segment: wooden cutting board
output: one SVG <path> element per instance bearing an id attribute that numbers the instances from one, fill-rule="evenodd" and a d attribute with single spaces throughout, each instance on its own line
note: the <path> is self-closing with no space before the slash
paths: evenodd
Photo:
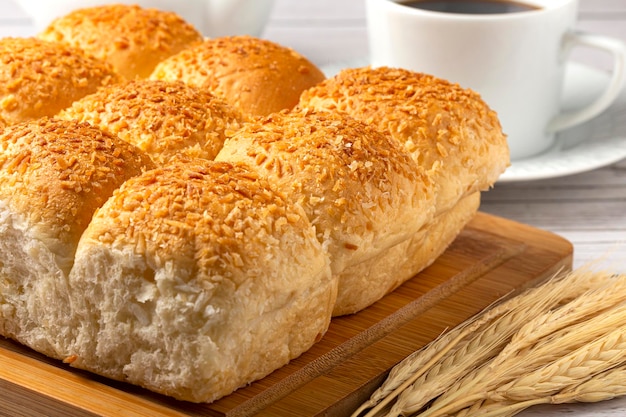
<path id="1" fill-rule="evenodd" d="M 391 368 L 408 355 L 431 341 L 447 329 L 459 324 L 500 298 L 511 295 L 550 277 L 559 271 L 571 270 L 573 249 L 567 240 L 548 232 L 479 212 L 447 250 L 434 264 L 374 305 L 358 314 L 334 319 L 325 337 L 309 351 L 274 373 L 212 404 L 193 404 L 176 401 L 133 386 L 112 381 L 80 371 L 44 357 L 16 343 L 0 337 L 0 415 L 12 416 L 152 416 L 348 416 L 384 379 Z"/>

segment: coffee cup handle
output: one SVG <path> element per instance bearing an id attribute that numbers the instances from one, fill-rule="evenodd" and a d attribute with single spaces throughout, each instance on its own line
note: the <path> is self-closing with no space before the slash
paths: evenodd
<path id="1" fill-rule="evenodd" d="M 613 69 L 610 81 L 604 92 L 597 98 L 588 105 L 580 109 L 570 112 L 557 115 L 549 123 L 547 129 L 550 132 L 556 132 L 585 122 L 598 115 L 610 106 L 618 96 L 623 88 L 626 77 L 625 69 L 626 63 L 626 45 L 622 42 L 616 39 L 603 36 L 579 32 L 570 32 L 565 43 L 566 48 L 577 46 L 585 46 L 600 49 L 609 52 L 613 57 Z"/>

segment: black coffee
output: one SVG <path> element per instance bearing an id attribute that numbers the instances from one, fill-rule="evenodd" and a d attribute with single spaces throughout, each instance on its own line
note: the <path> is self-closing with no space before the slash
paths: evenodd
<path id="1" fill-rule="evenodd" d="M 464 14 L 494 14 L 513 13 L 540 9 L 541 7 L 514 1 L 502 0 L 414 0 L 412 1 L 400 1 L 399 3 L 405 6 L 425 10 L 449 13 Z"/>

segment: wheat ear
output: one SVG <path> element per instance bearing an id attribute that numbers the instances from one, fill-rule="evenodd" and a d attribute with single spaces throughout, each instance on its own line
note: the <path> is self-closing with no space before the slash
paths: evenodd
<path id="1" fill-rule="evenodd" d="M 507 302 L 476 316 L 442 336 L 420 350 L 410 355 L 392 369 L 386 381 L 372 395 L 368 401 L 363 404 L 353 413 L 351 417 L 359 416 L 367 409 L 373 407 L 364 417 L 376 416 L 380 411 L 440 361 L 444 359 L 449 352 L 462 343 L 471 335 L 500 315 L 505 314 L 516 306 L 517 302 L 513 299 Z M 461 346 L 458 350 L 464 350 Z"/>
<path id="2" fill-rule="evenodd" d="M 475 406 L 462 413 L 457 414 L 457 417 L 502 417 L 511 416 L 516 414 L 531 406 L 543 404 L 558 404 L 578 402 L 597 402 L 609 400 L 617 397 L 626 395 L 626 363 L 618 367 L 611 369 L 596 375 L 584 382 L 573 387 L 565 389 L 557 394 L 549 396 L 517 402 L 492 402 L 487 405 L 483 406 L 484 402 L 480 402 Z"/>
<path id="3" fill-rule="evenodd" d="M 375 416 L 380 412 L 407 387 L 411 385 L 414 380 L 420 376 L 436 363 L 450 350 L 472 331 L 469 330 L 447 334 L 434 344 L 426 352 L 421 355 L 410 356 L 399 364 L 405 366 L 397 366 L 392 369 L 397 371 L 386 379 L 394 382 L 381 387 L 370 400 L 362 404 L 350 417 L 355 417 L 361 415 L 366 409 L 373 408 L 363 417 L 370 417 Z M 434 345 L 436 349 L 431 349 Z"/>
<path id="4" fill-rule="evenodd" d="M 567 288 L 565 298 L 568 302 L 547 308 L 543 314 L 531 310 L 527 316 L 520 312 L 520 318 L 525 324 L 518 330 L 527 335 L 537 331 L 544 336 L 544 340 L 537 337 L 532 343 L 519 342 L 519 338 L 515 335 L 511 340 L 512 344 L 486 366 L 478 368 L 468 373 L 467 377 L 459 381 L 448 389 L 446 393 L 436 400 L 429 412 L 433 413 L 442 403 L 459 402 L 476 392 L 484 392 L 492 389 L 495 385 L 507 382 L 507 378 L 514 379 L 519 369 L 519 361 L 524 360 L 525 363 L 546 363 L 553 360 L 586 342 L 586 340 L 577 336 L 573 337 L 570 333 L 575 330 L 590 337 L 614 326 L 613 319 L 609 314 L 602 318 L 604 325 L 582 324 L 568 328 L 566 324 L 576 323 L 583 317 L 588 315 L 568 306 L 579 305 L 579 298 L 583 296 L 582 303 L 591 303 L 583 308 L 588 312 L 597 312 L 601 310 L 595 297 L 608 295 L 599 290 L 608 291 L 617 283 L 621 283 L 622 287 L 626 287 L 626 276 L 615 277 L 609 274 L 590 274 L 586 271 L 582 273 L 570 274 L 561 283 L 568 284 L 580 283 L 581 278 L 589 278 L 588 284 L 593 283 L 592 290 L 584 282 L 577 298 L 571 298 L 572 290 Z M 551 337 L 545 337 L 545 332 L 537 328 L 545 325 L 550 323 L 552 333 Z M 564 312 L 569 312 L 577 317 L 571 320 Z M 533 343 L 537 344 L 532 349 L 528 348 Z M 561 328 L 561 334 L 554 331 Z M 550 322 L 558 318 L 560 322 Z M 566 339 L 558 340 L 561 336 Z M 546 315 L 552 319 L 546 319 Z"/>
<path id="5" fill-rule="evenodd" d="M 513 328 L 510 323 L 518 318 L 517 309 L 496 320 L 446 357 L 432 367 L 418 378 L 398 396 L 398 400 L 391 409 L 390 415 L 399 415 L 416 412 L 432 399 L 437 397 L 458 380 L 470 371 L 472 367 L 479 366 L 493 357 L 507 342 L 510 335 L 507 330 Z"/>
<path id="6" fill-rule="evenodd" d="M 552 396 L 569 387 L 575 386 L 597 374 L 607 371 L 614 367 L 622 365 L 626 359 L 624 353 L 626 349 L 626 329 L 618 328 L 595 340 L 549 364 L 524 374 L 516 379 L 489 392 L 478 392 L 464 398 L 461 403 L 451 402 L 440 407 L 433 413 L 425 412 L 421 416 L 444 416 L 461 410 L 477 401 L 488 399 L 495 402 L 508 401 L 515 401 L 520 402 L 538 400 L 544 397 Z"/>
<path id="7" fill-rule="evenodd" d="M 515 307 L 516 297 L 491 309 L 487 309 L 459 326 L 446 333 L 421 349 L 413 353 L 392 368 L 387 378 L 379 388 L 353 413 L 352 417 L 359 416 L 365 410 L 374 406 L 384 399 L 396 393 L 410 384 L 405 383 L 410 379 L 416 379 L 416 374 L 420 375 L 428 368 L 426 365 L 433 362 L 431 358 L 436 357 L 438 352 L 447 352 L 453 348 L 467 336 L 476 331 L 482 326 L 499 315 L 503 314 Z M 561 280 L 558 274 L 550 281 L 554 286 Z M 374 414 L 369 412 L 368 416 Z M 533 288 L 527 291 L 532 292 Z"/>
<path id="8" fill-rule="evenodd" d="M 474 323 L 482 325 L 489 323 L 481 332 L 445 357 L 427 372 L 421 372 L 418 376 L 414 375 L 412 387 L 404 383 L 402 392 L 389 415 L 401 415 L 405 413 L 414 413 L 443 392 L 473 368 L 494 356 L 498 349 L 502 347 L 515 332 L 528 321 L 528 318 L 566 302 L 588 290 L 601 285 L 603 281 L 589 277 L 587 273 L 573 275 L 557 276 L 540 287 L 529 290 L 483 313 Z M 477 326 L 473 326 L 471 330 L 475 331 Z"/>
<path id="9" fill-rule="evenodd" d="M 626 329 L 621 326 L 603 337 L 589 343 L 573 352 L 536 371 L 523 376 L 495 390 L 488 398 L 497 401 L 503 399 L 515 401 L 533 399 L 554 395 L 567 387 L 576 385 L 582 381 L 588 380 L 592 376 L 599 374 L 622 364 L 626 361 Z"/>
<path id="10" fill-rule="evenodd" d="M 506 307 L 490 311 L 489 315 L 477 315 L 436 339 L 421 349 L 413 353 L 392 368 L 387 378 L 379 388 L 350 417 L 356 417 L 360 415 L 366 410 L 373 407 L 364 417 L 374 416 L 424 373 L 471 334 L 475 333 L 478 329 L 495 316 L 507 312 Z"/>
<path id="11" fill-rule="evenodd" d="M 572 353 L 590 347 L 592 343 L 596 343 L 616 328 L 620 328 L 622 323 L 626 322 L 626 302 L 605 311 L 607 313 L 569 327 L 547 339 L 539 342 L 534 346 L 521 352 L 516 357 L 511 357 L 506 361 L 499 361 L 496 357 L 491 363 L 498 361 L 498 367 L 484 366 L 467 374 L 458 382 L 448 389 L 448 393 L 439 397 L 422 416 L 440 416 L 453 411 L 458 411 L 481 399 L 486 399 L 486 393 L 495 390 L 544 367 L 570 357 Z M 596 299 L 596 306 L 603 301 Z"/>
<path id="12" fill-rule="evenodd" d="M 605 310 L 626 301 L 626 277 L 606 274 L 607 280 L 603 285 L 587 291 L 561 307 L 550 311 L 525 324 L 514 336 L 509 343 L 498 356 L 498 360 L 502 361 L 514 356 L 519 352 L 533 345 L 543 339 L 567 327 L 584 321 L 601 313 Z M 498 366 L 498 361 L 494 361 L 491 366 Z M 602 305 L 598 306 L 598 300 L 603 300 Z"/>

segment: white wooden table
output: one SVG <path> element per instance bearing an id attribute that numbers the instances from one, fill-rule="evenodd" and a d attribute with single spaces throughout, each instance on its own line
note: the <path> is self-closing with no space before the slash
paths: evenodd
<path id="1" fill-rule="evenodd" d="M 611 165 L 579 174 L 557 178 L 520 182 L 500 183 L 484 197 L 482 207 L 483 211 L 522 222 L 557 233 L 573 242 L 575 250 L 574 261 L 575 268 L 602 257 L 606 257 L 602 264 L 617 272 L 626 272 L 626 159 Z M 264 37 L 295 49 L 322 67 L 367 62 L 368 52 L 364 0 L 277 0 Z M 620 38 L 626 42 L 626 0 L 581 0 L 579 28 Z M 525 417 L 536 416 L 606 417 L 611 416 L 626 416 L 626 397 L 596 404 L 578 404 L 534 407 L 518 415 Z M 28 17 L 10 0 L 0 0 L 0 36 L 27 36 L 35 33 Z M 575 51 L 575 59 L 603 70 L 610 68 L 610 60 L 605 56 L 586 50 Z"/>

